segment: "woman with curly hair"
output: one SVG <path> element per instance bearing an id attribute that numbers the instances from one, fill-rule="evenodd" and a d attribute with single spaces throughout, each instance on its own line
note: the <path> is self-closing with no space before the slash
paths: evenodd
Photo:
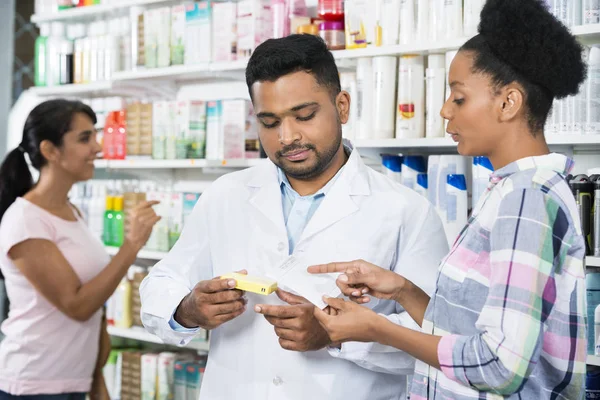
<path id="1" fill-rule="evenodd" d="M 583 399 L 586 353 L 584 255 L 585 249 L 576 205 L 565 178 L 573 166 L 573 161 L 563 155 L 550 153 L 544 137 L 543 129 L 554 99 L 576 94 L 586 75 L 582 48 L 566 28 L 550 14 L 542 0 L 488 0 L 482 11 L 479 34 L 462 46 L 449 70 L 449 84 L 453 92 L 440 113 L 448 122 L 448 132 L 458 144 L 459 153 L 466 156 L 484 155 L 489 157 L 495 169 L 486 192 L 440 267 L 435 290 L 431 297 L 403 277 L 363 261 L 309 267 L 311 273 L 343 272 L 338 278 L 338 287 L 355 302 L 327 298 L 327 302 L 334 312 L 315 311 L 317 317 L 328 332 L 333 342 L 374 341 L 406 351 L 418 359 L 410 399 Z M 419 332 L 395 325 L 367 308 L 356 305 L 370 301 L 369 296 L 396 300 L 423 329 Z"/>

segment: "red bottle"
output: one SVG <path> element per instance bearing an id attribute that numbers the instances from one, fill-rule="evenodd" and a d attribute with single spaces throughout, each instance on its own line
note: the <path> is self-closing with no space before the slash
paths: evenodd
<path id="1" fill-rule="evenodd" d="M 344 21 L 344 0 L 319 0 L 318 5 L 318 17 L 326 21 Z"/>
<path id="2" fill-rule="evenodd" d="M 113 159 L 122 160 L 126 158 L 126 148 L 127 144 L 126 129 L 126 114 L 124 110 L 120 110 L 118 111 L 113 111 L 108 114 L 105 125 L 104 134 L 103 151 L 105 159 Z"/>

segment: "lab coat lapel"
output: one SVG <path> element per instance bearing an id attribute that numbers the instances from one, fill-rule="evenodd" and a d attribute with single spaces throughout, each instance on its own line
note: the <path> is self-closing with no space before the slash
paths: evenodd
<path id="1" fill-rule="evenodd" d="M 341 220 L 359 211 L 359 207 L 352 196 L 364 196 L 370 194 L 368 179 L 367 167 L 363 163 L 357 150 L 354 149 L 342 172 L 325 197 L 323 201 L 306 227 L 300 239 L 299 244 L 322 231 Z"/>
<path id="2" fill-rule="evenodd" d="M 287 235 L 283 214 L 281 189 L 279 183 L 277 175 L 277 167 L 271 162 L 266 162 L 257 169 L 256 174 L 248 183 L 249 187 L 254 188 L 254 192 L 249 199 L 250 204 L 274 224 L 281 233 Z"/>

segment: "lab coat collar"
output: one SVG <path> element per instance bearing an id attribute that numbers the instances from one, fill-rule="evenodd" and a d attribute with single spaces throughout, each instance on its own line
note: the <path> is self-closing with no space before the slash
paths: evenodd
<path id="1" fill-rule="evenodd" d="M 368 168 L 362 160 L 358 151 L 354 148 L 342 172 L 305 229 L 299 243 L 303 240 L 317 233 L 358 210 L 358 206 L 351 196 L 368 196 L 371 192 L 369 182 Z M 285 232 L 285 224 L 283 216 L 280 185 L 277 166 L 270 161 L 253 168 L 254 176 L 247 182 L 249 187 L 257 189 L 250 198 L 250 203 L 269 219 Z"/>

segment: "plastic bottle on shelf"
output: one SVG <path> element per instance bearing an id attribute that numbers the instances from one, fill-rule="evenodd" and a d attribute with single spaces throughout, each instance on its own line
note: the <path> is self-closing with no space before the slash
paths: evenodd
<path id="1" fill-rule="evenodd" d="M 583 0 L 582 8 L 583 12 L 582 19 L 582 24 L 587 25 L 600 24 L 600 2 L 597 0 Z"/>
<path id="2" fill-rule="evenodd" d="M 400 64 L 398 78 L 398 93 L 396 127 L 396 138 L 400 139 L 413 138 L 421 138 L 425 136 L 425 125 L 424 121 L 425 115 L 425 83 L 424 78 L 425 74 L 424 65 L 424 61 L 422 56 L 403 56 L 400 60 Z"/>
<path id="3" fill-rule="evenodd" d="M 445 65 L 445 59 L 444 55 L 430 55 L 428 58 L 428 67 L 426 71 L 426 105 L 425 109 L 426 119 L 426 138 L 435 138 L 444 137 L 444 121 L 440 113 L 445 101 L 446 74 Z"/>
<path id="4" fill-rule="evenodd" d="M 475 36 L 477 33 L 477 29 L 480 19 L 480 14 L 485 2 L 484 0 L 464 0 L 464 35 L 468 37 Z"/>
<path id="5" fill-rule="evenodd" d="M 398 43 L 400 44 L 407 45 L 413 43 L 415 39 L 416 26 L 415 15 L 415 0 L 404 0 L 400 2 L 400 23 Z"/>
<path id="6" fill-rule="evenodd" d="M 429 26 L 430 10 L 430 0 L 417 0 L 416 6 L 417 8 L 416 15 L 416 33 L 418 40 L 425 42 L 429 40 L 430 35 Z"/>
<path id="7" fill-rule="evenodd" d="M 88 225 L 94 236 L 101 240 L 103 236 L 104 218 L 106 203 L 106 188 L 103 183 L 95 183 L 91 185 L 91 197 L 89 207 L 89 220 Z"/>
<path id="8" fill-rule="evenodd" d="M 399 183 L 402 183 L 402 156 L 396 155 L 382 154 L 382 170 L 383 174 L 389 177 L 393 180 Z"/>
<path id="9" fill-rule="evenodd" d="M 340 77 L 341 89 L 347 91 L 350 95 L 351 100 L 349 117 L 347 123 L 342 125 L 342 129 L 343 137 L 352 141 L 354 141 L 356 137 L 356 132 L 358 128 L 357 119 L 358 110 L 357 105 L 357 87 L 356 72 L 341 72 Z"/>
<path id="10" fill-rule="evenodd" d="M 106 197 L 105 204 L 104 220 L 103 229 L 103 241 L 106 246 L 112 246 L 113 244 L 112 240 L 114 236 L 112 231 L 113 227 L 114 211 L 113 212 L 114 202 L 114 198 L 112 193 L 108 192 Z"/>
<path id="11" fill-rule="evenodd" d="M 287 36 L 289 33 L 289 21 L 286 4 L 286 0 L 271 0 L 271 10 L 273 18 L 273 30 L 272 37 L 276 39 L 277 38 L 281 38 Z"/>
<path id="12" fill-rule="evenodd" d="M 114 294 L 115 299 L 114 302 L 115 306 L 114 325 L 119 328 L 129 328 L 132 326 L 131 303 L 132 292 L 131 283 L 126 275 L 121 281 Z"/>
<path id="13" fill-rule="evenodd" d="M 466 225 L 468 218 L 468 196 L 465 176 L 461 174 L 447 175 L 446 201 L 447 199 L 446 212 L 446 233 L 450 247 L 455 242 L 464 226 Z"/>
<path id="14" fill-rule="evenodd" d="M 344 21 L 344 0 L 319 0 L 318 2 L 317 11 L 318 17 L 323 20 L 330 21 Z"/>
<path id="15" fill-rule="evenodd" d="M 124 239 L 124 227 L 125 219 L 123 211 L 123 195 L 120 193 L 114 197 L 113 216 L 111 229 L 111 233 L 112 237 L 111 244 L 113 246 L 119 247 L 123 245 Z"/>
<path id="16" fill-rule="evenodd" d="M 73 41 L 63 38 L 61 45 L 59 59 L 59 68 L 60 84 L 63 85 L 70 84 L 74 83 L 74 73 L 73 69 L 74 53 L 74 46 Z"/>
<path id="17" fill-rule="evenodd" d="M 463 23 L 462 0 L 445 0 L 443 3 L 443 17 L 442 21 L 443 25 L 443 39 L 463 37 Z"/>
<path id="18" fill-rule="evenodd" d="M 386 56 L 382 57 L 374 57 L 372 62 L 373 64 L 373 85 L 374 91 L 373 96 L 374 100 L 373 105 L 373 113 L 374 117 L 372 129 L 372 137 L 379 139 L 394 139 L 394 133 L 395 111 L 394 102 L 396 94 L 396 86 L 397 58 L 392 56 Z"/>
<path id="19" fill-rule="evenodd" d="M 427 174 L 426 162 L 423 156 L 404 156 L 402 166 L 402 184 L 409 188 L 414 190 L 416 186 L 417 182 L 417 176 L 420 174 Z"/>
<path id="20" fill-rule="evenodd" d="M 359 58 L 357 65 L 356 75 L 357 79 L 357 104 L 358 114 L 357 116 L 358 130 L 356 134 L 357 139 L 368 139 L 372 138 L 373 103 L 373 95 L 374 91 L 373 82 L 373 65 L 372 58 Z"/>
<path id="21" fill-rule="evenodd" d="M 51 34 L 46 41 L 47 51 L 46 86 L 55 86 L 60 85 L 60 55 L 65 33 L 64 25 L 58 21 L 51 24 Z"/>
<path id="22" fill-rule="evenodd" d="M 34 77 L 35 86 L 46 86 L 47 76 L 47 45 L 48 37 L 50 34 L 50 24 L 40 24 L 40 35 L 36 38 L 35 43 L 35 51 L 34 49 L 35 57 L 35 79 Z"/>
<path id="23" fill-rule="evenodd" d="M 426 173 L 422 173 L 417 175 L 417 180 L 415 188 L 415 191 L 421 195 L 426 198 L 428 198 L 428 176 Z"/>
<path id="24" fill-rule="evenodd" d="M 600 48 L 595 46 L 590 49 L 588 65 L 588 75 L 586 93 L 587 91 L 586 108 L 586 116 L 587 118 L 584 130 L 586 134 L 600 134 Z"/>

